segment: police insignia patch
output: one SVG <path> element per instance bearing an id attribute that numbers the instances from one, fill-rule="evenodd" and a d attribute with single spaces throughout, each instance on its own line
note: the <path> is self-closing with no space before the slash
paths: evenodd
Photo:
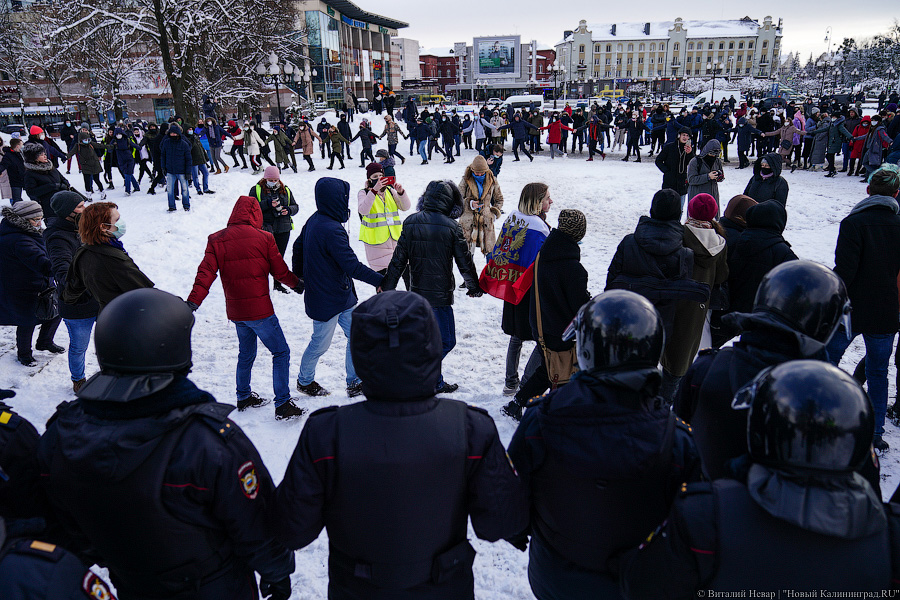
<path id="1" fill-rule="evenodd" d="M 97 600 L 117 600 L 105 582 L 92 572 L 88 571 L 83 580 L 83 590 L 89 598 Z"/>
<path id="2" fill-rule="evenodd" d="M 238 474 L 243 493 L 250 499 L 255 499 L 258 492 L 258 480 L 254 465 L 252 461 L 248 461 L 239 468 Z"/>

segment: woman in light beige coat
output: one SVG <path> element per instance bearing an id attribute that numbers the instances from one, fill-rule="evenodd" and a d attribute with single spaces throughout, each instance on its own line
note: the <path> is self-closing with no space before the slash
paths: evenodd
<path id="1" fill-rule="evenodd" d="M 463 213 L 459 220 L 460 225 L 471 252 L 478 247 L 484 255 L 492 251 L 496 240 L 494 221 L 502 215 L 503 197 L 498 181 L 490 170 L 484 157 L 478 155 L 466 170 L 459 186 L 463 194 Z M 479 182 L 482 186 L 479 194 Z"/>

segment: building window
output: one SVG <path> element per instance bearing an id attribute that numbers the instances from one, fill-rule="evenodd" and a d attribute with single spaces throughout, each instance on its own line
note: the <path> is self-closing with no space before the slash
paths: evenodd
<path id="1" fill-rule="evenodd" d="M 640 52 L 644 52 L 645 50 L 645 44 L 641 43 L 639 46 L 639 50 Z"/>
<path id="2" fill-rule="evenodd" d="M 630 78 L 632 76 L 632 72 L 631 70 L 627 70 L 626 73 L 626 77 Z"/>
<path id="3" fill-rule="evenodd" d="M 662 52 L 665 50 L 665 45 L 664 43 L 660 43 L 659 47 L 659 51 Z"/>
<path id="4" fill-rule="evenodd" d="M 605 62 L 606 65 L 610 65 L 611 63 L 611 59 L 610 57 L 606 57 Z"/>
<path id="5" fill-rule="evenodd" d="M 643 71 L 639 70 L 637 73 L 638 78 L 639 77 L 643 77 Z"/>
<path id="6" fill-rule="evenodd" d="M 651 56 L 650 57 L 649 61 L 651 65 L 655 63 L 655 57 Z"/>
<path id="7" fill-rule="evenodd" d="M 744 48 L 744 42 L 742 41 L 740 41 L 738 45 L 739 50 Z"/>
<path id="8" fill-rule="evenodd" d="M 630 65 L 632 64 L 633 59 L 630 57 L 628 57 L 627 60 L 627 64 Z"/>
<path id="9" fill-rule="evenodd" d="M 713 50 L 714 48 L 714 44 L 713 42 L 709 42 L 708 46 L 708 50 Z"/>
<path id="10" fill-rule="evenodd" d="M 606 52 L 611 52 L 611 48 L 612 48 L 611 44 L 607 44 L 606 47 Z"/>
<path id="11" fill-rule="evenodd" d="M 650 47 L 650 51 L 652 52 L 656 50 L 655 43 L 651 43 Z"/>
<path id="12" fill-rule="evenodd" d="M 749 41 L 748 44 L 748 49 L 753 49 L 753 41 Z"/>
<path id="13" fill-rule="evenodd" d="M 749 68 L 748 66 L 745 70 L 745 74 L 750 74 L 751 70 L 750 66 Z"/>
<path id="14" fill-rule="evenodd" d="M 760 62 L 762 64 L 764 64 L 768 62 L 766 54 L 762 54 Z"/>
<path id="15" fill-rule="evenodd" d="M 674 51 L 678 51 L 679 50 L 679 46 L 680 44 L 676 42 L 674 45 Z"/>
<path id="16" fill-rule="evenodd" d="M 616 64 L 619 65 L 623 64 L 622 63 L 622 59 L 621 58 L 617 58 L 616 60 Z"/>
<path id="17" fill-rule="evenodd" d="M 719 62 L 723 62 L 724 60 L 724 55 L 720 54 L 719 53 L 717 60 Z"/>
<path id="18" fill-rule="evenodd" d="M 723 50 L 724 48 L 724 42 L 720 42 L 719 45 L 719 50 Z"/>
<path id="19" fill-rule="evenodd" d="M 583 44 L 579 46 L 579 53 L 584 53 L 585 51 L 585 44 L 584 46 Z"/>
<path id="20" fill-rule="evenodd" d="M 688 50 L 693 50 L 694 48 L 694 43 L 692 42 L 691 41 L 688 45 Z"/>
<path id="21" fill-rule="evenodd" d="M 623 46 L 620 42 L 620 44 L 617 44 L 617 52 L 622 52 L 623 50 Z"/>
<path id="22" fill-rule="evenodd" d="M 768 47 L 768 41 L 766 40 L 764 40 L 762 44 L 762 48 L 764 48 L 764 49 Z"/>
<path id="23" fill-rule="evenodd" d="M 737 57 L 737 62 L 742 62 L 743 58 L 743 55 L 741 54 L 740 53 Z"/>
<path id="24" fill-rule="evenodd" d="M 594 65 L 598 65 L 600 64 L 600 60 L 599 58 L 595 58 L 594 61 Z"/>
<path id="25" fill-rule="evenodd" d="M 687 61 L 685 62 L 690 63 L 692 62 L 692 56 L 688 55 L 690 56 L 687 56 Z"/>
<path id="26" fill-rule="evenodd" d="M 601 47 L 600 44 L 595 44 L 594 48 L 594 52 L 597 53 L 598 53 L 601 51 L 600 48 Z"/>
<path id="27" fill-rule="evenodd" d="M 734 48 L 734 42 L 732 41 L 733 42 L 729 42 L 729 50 L 733 50 Z"/>

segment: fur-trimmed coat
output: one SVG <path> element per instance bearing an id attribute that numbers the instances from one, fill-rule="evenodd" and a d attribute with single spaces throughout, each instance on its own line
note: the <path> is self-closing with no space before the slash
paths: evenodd
<path id="1" fill-rule="evenodd" d="M 458 219 L 466 241 L 472 243 L 485 254 L 492 252 L 496 239 L 494 220 L 500 217 L 503 204 L 503 196 L 498 181 L 490 170 L 487 171 L 481 196 L 479 197 L 477 184 L 472 173 L 471 167 L 467 167 L 459 186 L 463 194 L 463 215 Z M 473 200 L 478 201 L 483 207 L 477 211 L 472 209 L 471 204 Z"/>

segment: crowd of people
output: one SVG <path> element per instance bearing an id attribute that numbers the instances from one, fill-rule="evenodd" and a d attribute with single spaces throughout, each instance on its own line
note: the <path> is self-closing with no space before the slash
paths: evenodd
<path id="1" fill-rule="evenodd" d="M 799 106 L 772 130 L 764 117 L 726 103 L 708 109 L 695 129 L 690 113 L 671 115 L 665 106 L 562 112 L 558 115 L 505 115 L 401 114 L 409 133 L 388 117 L 379 136 L 365 118 L 352 136 L 345 114 L 338 124 L 223 127 L 210 115 L 193 129 L 177 122 L 114 131 L 101 143 L 81 128 L 76 146 L 58 156 L 40 138 L 25 144 L 24 197 L 3 208 L 0 224 L 0 324 L 15 326 L 18 362 L 33 367 L 34 351 L 67 352 L 52 339 L 61 322 L 69 330 L 69 371 L 76 400 L 59 405 L 44 434 L 0 402 L 0 582 L 14 590 L 43 589 L 49 597 L 112 593 L 88 565 L 105 566 L 120 598 L 290 598 L 295 555 L 327 529 L 329 598 L 474 598 L 474 550 L 466 538 L 469 517 L 477 537 L 528 551 L 527 579 L 536 598 L 682 598 L 703 590 L 891 590 L 900 576 L 892 557 L 900 510 L 882 500 L 878 455 L 888 450 L 884 421 L 900 421 L 900 404 L 888 405 L 888 366 L 900 320 L 900 169 L 890 161 L 895 107 L 859 135 L 833 107 Z M 146 170 L 153 186 L 167 180 L 170 210 L 190 209 L 189 184 L 204 193 L 209 172 L 219 171 L 223 138 L 231 136 L 235 168 L 246 150 L 259 181 L 235 202 L 226 227 L 210 235 L 191 287 L 163 292 L 133 261 L 122 242 L 127 225 L 116 203 L 89 200 L 70 186 L 50 159 L 79 159 L 88 193 L 106 171 L 106 151 L 133 193 Z M 499 176 L 506 133 L 512 132 L 514 158 L 541 151 L 541 131 L 548 131 L 551 157 L 587 141 L 589 161 L 617 143 L 638 161 L 645 135 L 663 182 L 644 215 L 615 251 L 601 290 L 590 284 L 579 244 L 588 232 L 589 216 L 568 207 L 559 211 L 555 229 L 546 219 L 555 203 L 547 183 L 528 182 L 505 212 Z M 502 393 L 510 398 L 501 413 L 519 423 L 507 448 L 486 410 L 441 397 L 460 388 L 443 378 L 442 362 L 456 344 L 454 264 L 469 298 L 488 294 L 504 301 L 500 326 L 509 337 Z M 790 190 L 782 169 L 803 167 L 810 135 L 809 165 L 826 164 L 829 177 L 846 142 L 846 170 L 852 173 L 855 144 L 862 141 L 867 194 L 841 222 L 832 270 L 797 256 L 784 236 Z M 346 336 L 345 395 L 366 400 L 309 414 L 281 484 L 274 482 L 253 443 L 227 415 L 274 403 L 275 420 L 296 420 L 307 413 L 305 398 L 329 396 L 315 372 L 339 325 Z M 234 405 L 221 403 L 191 382 L 191 327 L 218 277 L 238 343 Z M 341 164 L 358 138 L 365 177 L 353 207 L 349 182 L 322 176 L 314 185 L 315 208 L 293 243 L 290 267 L 284 259 L 298 205 L 281 172 L 296 169 L 295 146 L 313 171 L 316 142 Z M 397 136 L 408 136 L 425 164 L 435 149 L 451 163 L 473 131 L 478 151 L 458 183 L 435 179 L 416 195 L 396 180 Z M 270 275 L 278 292 L 302 294 L 312 328 L 291 394 L 289 342 L 275 313 Z M 742 195 L 720 200 L 730 134 L 738 143 L 739 168 L 755 153 L 754 170 Z M 251 378 L 259 341 L 272 353 L 273 396 L 254 392 Z M 852 339 L 861 334 L 867 354 L 852 376 L 837 368 Z M 345 224 L 356 211 L 365 261 L 354 253 Z M 92 333 L 100 372 L 89 376 L 84 365 Z M 353 280 L 368 284 L 376 293 L 360 304 Z M 522 374 L 518 368 L 524 341 L 536 342 Z M 479 274 L 472 257 L 477 248 L 487 263 Z M 388 150 L 373 148 L 385 136 Z"/>

